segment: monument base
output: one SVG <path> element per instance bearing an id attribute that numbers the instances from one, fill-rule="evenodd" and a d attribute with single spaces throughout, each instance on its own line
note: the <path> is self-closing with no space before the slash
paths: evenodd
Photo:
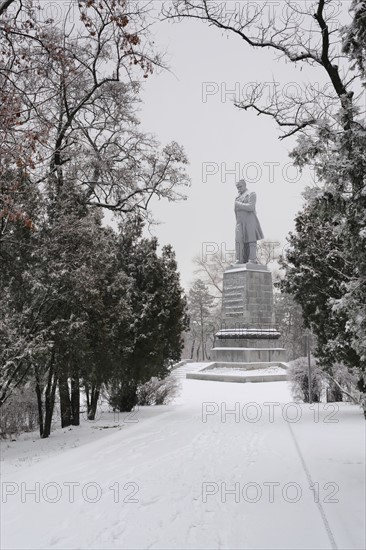
<path id="1" fill-rule="evenodd" d="M 280 334 L 273 323 L 273 289 L 271 273 L 265 265 L 249 263 L 247 264 L 234 264 L 224 271 L 223 292 L 223 305 L 222 328 L 216 334 L 214 347 L 211 351 L 210 358 L 218 364 L 229 368 L 235 364 L 235 368 L 241 368 L 245 370 L 275 366 L 286 361 L 286 350 L 277 344 Z"/>
<path id="2" fill-rule="evenodd" d="M 286 350 L 283 348 L 257 348 L 235 347 L 216 347 L 211 350 L 210 359 L 216 362 L 225 363 L 233 362 L 250 363 L 264 363 L 276 365 L 279 362 L 286 362 Z"/>
<path id="3" fill-rule="evenodd" d="M 274 330 L 273 315 L 273 289 L 271 272 L 265 266 L 260 264 L 249 263 L 247 264 L 234 264 L 225 270 L 223 278 L 222 328 L 222 331 L 237 331 L 250 336 L 251 332 L 255 337 L 259 333 L 266 331 Z"/>

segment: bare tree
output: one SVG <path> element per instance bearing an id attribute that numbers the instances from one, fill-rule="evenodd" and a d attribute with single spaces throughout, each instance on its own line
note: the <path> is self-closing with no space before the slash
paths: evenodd
<path id="1" fill-rule="evenodd" d="M 180 21 L 185 18 L 197 19 L 219 29 L 225 33 L 234 35 L 252 48 L 273 50 L 274 54 L 296 65 L 305 64 L 322 71 L 329 85 L 320 94 L 316 84 L 306 83 L 303 88 L 303 93 L 283 96 L 274 86 L 274 93 L 268 96 L 265 83 L 258 83 L 252 90 L 248 98 L 236 102 L 237 107 L 245 110 L 252 109 L 259 115 L 272 116 L 283 131 L 281 139 L 308 130 L 322 128 L 324 132 L 339 127 L 346 128 L 353 124 L 360 124 L 360 117 L 356 116 L 354 107 L 362 92 L 356 93 L 360 74 L 349 75 L 350 63 L 343 51 L 339 35 L 339 22 L 333 17 L 339 3 L 334 0 L 317 0 L 303 5 L 286 0 L 285 9 L 280 5 L 281 13 L 276 12 L 276 8 L 265 1 L 254 3 L 243 2 L 235 4 L 235 10 L 229 10 L 227 4 L 209 0 L 175 0 L 166 4 L 163 10 L 164 17 Z M 336 116 L 340 106 L 344 112 L 341 117 Z"/>
<path id="2" fill-rule="evenodd" d="M 153 48 L 149 33 L 151 5 L 132 0 L 111 0 L 70 2 L 63 12 L 61 21 L 48 20 L 42 3 L 30 0 L 1 3 L 0 35 L 0 178 L 2 182 L 0 212 L 4 232 L 10 218 L 23 211 L 22 205 L 18 204 L 19 172 L 28 176 L 35 185 L 51 185 L 53 196 L 57 196 L 65 177 L 72 178 L 83 188 L 85 203 L 92 206 L 107 208 L 116 212 L 148 211 L 152 196 L 174 200 L 184 197 L 178 188 L 189 183 L 184 167 L 187 162 L 183 149 L 174 142 L 161 149 L 154 138 L 139 131 L 136 114 L 139 101 L 140 80 L 148 77 L 156 67 L 164 66 L 161 57 Z M 71 11 L 78 14 L 74 22 L 70 16 Z M 10 6 L 16 10 L 9 12 Z"/>
<path id="3" fill-rule="evenodd" d="M 289 360 L 293 360 L 305 355 L 304 349 L 305 343 L 304 334 L 305 336 L 305 330 L 301 307 L 296 303 L 291 295 L 290 295 L 283 292 L 274 294 L 274 308 L 276 325 L 281 334 L 281 344 L 287 351 Z"/>
<path id="4" fill-rule="evenodd" d="M 195 256 L 193 261 L 196 266 L 195 273 L 208 287 L 215 298 L 221 299 L 223 288 L 223 274 L 226 269 L 235 262 L 234 252 L 231 256 L 226 253 L 225 255 L 220 251 L 216 251 L 211 253 L 201 254 Z M 280 255 L 280 243 L 266 239 L 259 242 L 257 248 L 257 259 L 258 263 L 265 265 L 276 262 Z"/>
<path id="5" fill-rule="evenodd" d="M 193 284 L 188 294 L 188 312 L 190 320 L 190 339 L 192 343 L 190 357 L 192 360 L 194 353 L 195 345 L 197 342 L 196 359 L 198 360 L 200 352 L 203 361 L 208 358 L 207 342 L 215 334 L 215 323 L 217 315 L 217 310 L 215 310 L 215 300 L 208 288 L 201 279 L 196 279 Z"/>
<path id="6" fill-rule="evenodd" d="M 217 298 L 221 298 L 223 290 L 223 274 L 226 268 L 232 263 L 225 258 L 220 251 L 210 254 L 200 254 L 194 257 L 193 261 L 196 266 L 195 273 L 204 283 L 210 290 L 211 294 Z"/>
<path id="7" fill-rule="evenodd" d="M 15 3 L 16 0 L 3 0 L 0 4 L 0 15 L 1 15 L 6 12 L 6 11 L 10 6 L 11 4 Z"/>

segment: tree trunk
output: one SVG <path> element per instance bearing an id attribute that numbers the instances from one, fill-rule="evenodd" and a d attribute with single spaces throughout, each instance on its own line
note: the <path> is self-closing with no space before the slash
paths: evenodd
<path id="1" fill-rule="evenodd" d="M 55 371 L 55 353 L 53 349 L 50 364 L 48 378 L 45 395 L 45 415 L 43 431 L 40 438 L 48 438 L 50 434 L 51 430 L 52 419 L 54 407 L 55 398 L 55 394 L 57 386 L 57 375 Z"/>
<path id="2" fill-rule="evenodd" d="M 100 394 L 100 388 L 95 386 L 92 386 L 91 394 L 90 403 L 88 403 L 88 420 L 95 420 L 95 418 L 97 407 L 98 402 Z"/>
<path id="3" fill-rule="evenodd" d="M 38 375 L 37 373 L 36 376 L 36 386 L 35 388 L 37 397 L 38 417 L 40 436 L 41 438 L 43 433 L 44 428 L 43 419 L 43 411 L 42 394 L 42 390 L 39 382 Z"/>
<path id="4" fill-rule="evenodd" d="M 202 358 L 203 362 L 205 359 L 205 355 L 204 351 L 205 347 L 204 342 L 204 329 L 203 320 L 203 316 L 202 307 L 201 309 L 201 316 L 200 314 L 201 320 L 201 342 Z"/>
<path id="5" fill-rule="evenodd" d="M 190 357 L 191 361 L 193 359 L 195 344 L 196 338 L 194 338 L 192 342 Z"/>
<path id="6" fill-rule="evenodd" d="M 205 341 L 204 348 L 204 354 L 206 360 L 208 357 L 207 350 L 207 346 Z"/>
<path id="7" fill-rule="evenodd" d="M 71 398 L 72 420 L 72 425 L 76 426 L 80 425 L 80 383 L 77 375 L 71 379 Z"/>
<path id="8" fill-rule="evenodd" d="M 201 345 L 199 342 L 196 353 L 196 361 L 199 361 L 199 353 Z"/>
<path id="9" fill-rule="evenodd" d="M 87 410 L 89 413 L 90 405 L 90 391 L 89 386 L 85 381 L 84 383 L 84 389 L 86 397 L 87 406 Z"/>
<path id="10" fill-rule="evenodd" d="M 365 419 L 366 419 L 366 384 L 363 378 L 364 377 L 360 377 L 357 383 L 357 387 L 358 389 L 361 393 L 362 394 L 361 399 L 361 406 L 362 406 Z"/>
<path id="11" fill-rule="evenodd" d="M 61 427 L 63 428 L 71 425 L 72 421 L 72 409 L 68 381 L 67 375 L 65 373 L 61 373 L 59 379 L 59 389 L 60 403 L 61 423 Z"/>

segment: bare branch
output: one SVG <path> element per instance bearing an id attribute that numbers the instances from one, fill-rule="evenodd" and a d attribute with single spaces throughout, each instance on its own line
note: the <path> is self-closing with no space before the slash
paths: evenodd
<path id="1" fill-rule="evenodd" d="M 266 99 L 259 89 L 247 100 L 234 102 L 237 107 L 245 110 L 252 109 L 259 114 L 271 116 L 280 127 L 292 129 L 283 133 L 279 139 L 291 136 L 304 130 L 318 127 L 318 122 L 332 119 L 334 125 L 340 124 L 336 114 L 340 107 L 345 111 L 341 123 L 346 128 L 354 123 L 353 101 L 353 91 L 349 89 L 354 79 L 347 80 L 341 76 L 340 67 L 334 62 L 344 60 L 345 56 L 341 54 L 339 41 L 330 40 L 337 30 L 329 27 L 330 16 L 326 14 L 326 0 L 317 0 L 315 14 L 289 1 L 285 3 L 288 10 L 282 11 L 280 16 L 276 17 L 275 9 L 270 3 L 262 2 L 256 5 L 243 3 L 235 6 L 235 10 L 229 10 L 225 3 L 210 2 L 211 0 L 175 0 L 163 7 L 163 18 L 179 21 L 186 18 L 199 20 L 237 37 L 253 48 L 272 50 L 296 65 L 300 62 L 323 68 L 328 78 L 330 89 L 315 95 L 315 89 L 311 96 L 305 88 L 302 97 L 281 97 L 277 89 L 272 98 Z M 297 18 L 300 15 L 303 20 L 300 24 Z"/>
<path id="2" fill-rule="evenodd" d="M 0 5 L 0 16 L 9 8 L 11 4 L 15 2 L 17 0 L 3 0 L 3 1 Z"/>

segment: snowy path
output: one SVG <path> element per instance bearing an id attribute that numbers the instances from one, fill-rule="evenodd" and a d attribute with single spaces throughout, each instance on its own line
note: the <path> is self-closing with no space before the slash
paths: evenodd
<path id="1" fill-rule="evenodd" d="M 57 548 L 142 549 L 146 548 L 283 549 L 364 548 L 365 479 L 364 474 L 364 458 L 365 446 L 364 421 L 357 407 L 346 405 L 336 408 L 283 405 L 292 401 L 285 382 L 250 384 L 238 384 L 184 380 L 182 396 L 175 405 L 141 409 L 136 416 L 139 422 L 125 424 L 123 428 L 110 434 L 93 430 L 95 439 L 80 440 L 77 447 L 53 452 L 36 462 L 15 462 L 12 453 L 20 441 L 4 454 L 2 488 L 12 492 L 2 504 L 2 548 Z M 34 495 L 25 495 L 25 489 L 34 487 L 39 482 L 40 502 L 36 504 Z M 70 482 L 74 482 L 74 498 L 70 500 Z M 23 444 L 35 448 L 41 443 L 28 441 Z M 269 407 L 265 402 L 280 402 L 280 406 Z M 309 490 L 309 474 L 316 490 Z M 301 417 L 298 422 L 288 422 L 297 414 Z M 225 408 L 237 411 L 225 416 Z"/>

